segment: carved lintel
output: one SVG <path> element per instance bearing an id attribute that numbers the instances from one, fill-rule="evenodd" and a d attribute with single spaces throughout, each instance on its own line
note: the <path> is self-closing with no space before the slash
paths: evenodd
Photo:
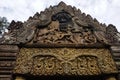
<path id="1" fill-rule="evenodd" d="M 33 75 L 53 75 L 57 74 L 64 75 L 100 75 L 102 73 L 108 74 L 109 73 L 116 73 L 118 72 L 116 68 L 116 66 L 110 54 L 109 50 L 105 49 L 84 49 L 66 48 L 46 48 L 48 49 L 42 48 L 22 48 L 20 51 L 20 52 L 17 59 L 15 68 L 14 69 L 14 73 L 22 74 L 26 74 L 29 73 Z M 103 54 L 104 52 L 104 56 Z"/>

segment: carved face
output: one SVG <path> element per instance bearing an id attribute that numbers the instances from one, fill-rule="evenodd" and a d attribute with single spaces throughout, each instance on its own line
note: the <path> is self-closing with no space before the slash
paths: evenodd
<path id="1" fill-rule="evenodd" d="M 61 23 L 66 23 L 71 21 L 71 19 L 72 21 L 71 16 L 68 12 L 63 11 L 61 12 L 60 12 L 52 16 L 52 20 L 55 21 L 57 20 Z"/>
<path id="2" fill-rule="evenodd" d="M 60 27 L 59 25 L 60 31 L 67 31 L 68 27 L 69 27 L 68 24 L 70 24 L 72 22 L 72 18 L 70 14 L 64 11 L 63 11 L 61 12 L 60 12 L 52 16 L 52 20 L 55 21 L 59 21 Z"/>

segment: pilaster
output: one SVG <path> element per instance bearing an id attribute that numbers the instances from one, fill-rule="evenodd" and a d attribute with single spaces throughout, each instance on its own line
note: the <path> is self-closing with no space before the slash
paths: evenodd
<path id="1" fill-rule="evenodd" d="M 16 56 L 19 51 L 19 47 L 18 49 L 17 45 L 0 45 L 0 80 L 12 80 L 12 70 L 13 70 L 16 59 Z"/>

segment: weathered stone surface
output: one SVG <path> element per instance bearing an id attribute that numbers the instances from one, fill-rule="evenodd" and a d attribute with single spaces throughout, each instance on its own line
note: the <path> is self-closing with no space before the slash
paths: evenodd
<path id="1" fill-rule="evenodd" d="M 81 75 L 81 76 L 85 75 L 89 76 L 94 75 L 92 76 L 108 74 L 104 76 L 106 76 L 108 80 L 115 79 L 114 77 L 118 72 L 120 66 L 119 62 L 120 62 L 119 56 L 120 50 L 120 34 L 117 30 L 115 26 L 111 24 L 107 26 L 104 24 L 98 22 L 97 19 L 91 17 L 89 14 L 87 15 L 74 7 L 67 5 L 63 2 L 61 2 L 56 6 L 51 6 L 43 11 L 39 13 L 38 12 L 32 17 L 31 17 L 26 21 L 24 23 L 19 21 L 18 22 L 12 21 L 9 27 L 8 28 L 9 32 L 4 34 L 4 35 L 0 40 L 0 79 L 5 80 L 12 80 L 11 75 L 14 74 L 20 74 L 27 75 L 25 74 L 40 75 L 53 75 L 57 74 L 64 75 Z M 19 79 L 17 76 L 15 80 Z M 18 46 L 20 47 L 20 52 L 18 47 Z M 112 52 L 113 56 L 110 56 Z M 114 63 L 114 59 L 117 66 Z M 16 60 L 16 56 L 17 56 L 17 60 Z M 13 74 L 13 70 L 14 68 L 14 72 Z"/>
<path id="2" fill-rule="evenodd" d="M 117 45 L 111 46 L 111 49 L 110 47 L 113 57 L 113 58 L 117 66 L 119 72 L 118 79 L 119 80 L 120 78 L 120 48 L 119 44 Z"/>
<path id="3" fill-rule="evenodd" d="M 2 51 L 4 52 L 0 52 L 0 57 L 16 57 L 17 53 L 19 50 L 15 53 L 6 52 Z"/>
<path id="4" fill-rule="evenodd" d="M 71 44 L 75 46 L 76 45 L 84 46 L 89 45 L 93 45 L 97 43 L 101 43 L 107 45 L 111 45 L 111 44 L 119 42 L 119 34 L 116 29 L 115 26 L 111 25 L 108 26 L 108 27 L 104 24 L 99 23 L 96 19 L 93 19 L 90 15 L 86 15 L 86 14 L 81 12 L 80 10 L 65 4 L 66 3 L 61 2 L 59 5 L 47 8 L 45 11 L 39 13 L 37 12 L 34 16 L 29 18 L 26 22 L 22 23 L 23 22 L 18 22 L 12 21 L 12 22 L 8 29 L 9 29 L 9 33 L 4 35 L 2 39 L 0 41 L 1 44 L 23 44 L 28 43 L 36 45 L 37 44 L 48 44 L 49 43 L 54 45 L 55 44 Z M 113 35 L 111 31 L 113 31 L 114 34 Z M 33 43 L 37 43 L 35 44 Z"/>
<path id="5" fill-rule="evenodd" d="M 19 52 L 19 48 L 15 45 L 0 45 L 0 80 L 11 80 L 12 79 L 12 75 L 13 71 L 12 71 L 14 68 L 15 63 L 17 54 Z"/>
<path id="6" fill-rule="evenodd" d="M 120 33 L 119 33 L 114 25 L 111 24 L 107 26 L 109 27 L 106 28 L 106 32 L 107 36 L 108 39 L 112 46 L 113 45 L 120 45 Z"/>
<path id="7" fill-rule="evenodd" d="M 46 48 L 22 48 L 20 51 L 20 52 L 17 59 L 16 66 L 14 69 L 14 73 L 25 74 L 30 73 L 28 74 L 39 75 L 54 75 L 58 74 L 63 75 L 99 75 L 103 73 L 105 74 L 116 73 L 117 73 L 117 69 L 115 64 L 113 60 L 111 55 L 110 54 L 109 50 L 105 49 L 84 49 L 66 48 L 52 48 L 54 49 L 49 48 L 45 49 Z M 102 54 L 103 52 L 104 54 L 104 55 Z"/>
<path id="8" fill-rule="evenodd" d="M 113 52 L 120 52 L 120 46 L 111 46 L 112 53 Z"/>
<path id="9" fill-rule="evenodd" d="M 19 50 L 18 46 L 14 45 L 0 45 L 0 52 L 10 52 L 8 54 L 11 52 L 15 53 L 13 52 L 18 52 Z"/>
<path id="10" fill-rule="evenodd" d="M 7 77 L 3 78 L 5 77 L 0 77 L 1 80 L 11 80 L 13 78 L 9 77 Z"/>

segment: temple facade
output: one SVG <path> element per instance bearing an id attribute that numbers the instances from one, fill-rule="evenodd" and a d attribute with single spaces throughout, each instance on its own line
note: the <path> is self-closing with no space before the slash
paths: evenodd
<path id="1" fill-rule="evenodd" d="M 12 21 L 9 27 L 8 28 L 9 32 L 4 34 L 2 38 L 0 40 L 0 80 L 62 80 L 67 79 L 78 80 L 120 80 L 120 73 L 119 75 L 120 69 L 120 33 L 119 33 L 114 25 L 110 24 L 107 26 L 97 21 L 97 19 L 93 18 L 89 15 L 87 15 L 74 7 L 67 5 L 63 2 L 60 2 L 59 4 L 52 7 L 47 8 L 39 13 L 37 12 L 33 17 L 29 17 L 29 19 L 23 23 L 24 22 L 17 21 L 19 22 Z"/>

